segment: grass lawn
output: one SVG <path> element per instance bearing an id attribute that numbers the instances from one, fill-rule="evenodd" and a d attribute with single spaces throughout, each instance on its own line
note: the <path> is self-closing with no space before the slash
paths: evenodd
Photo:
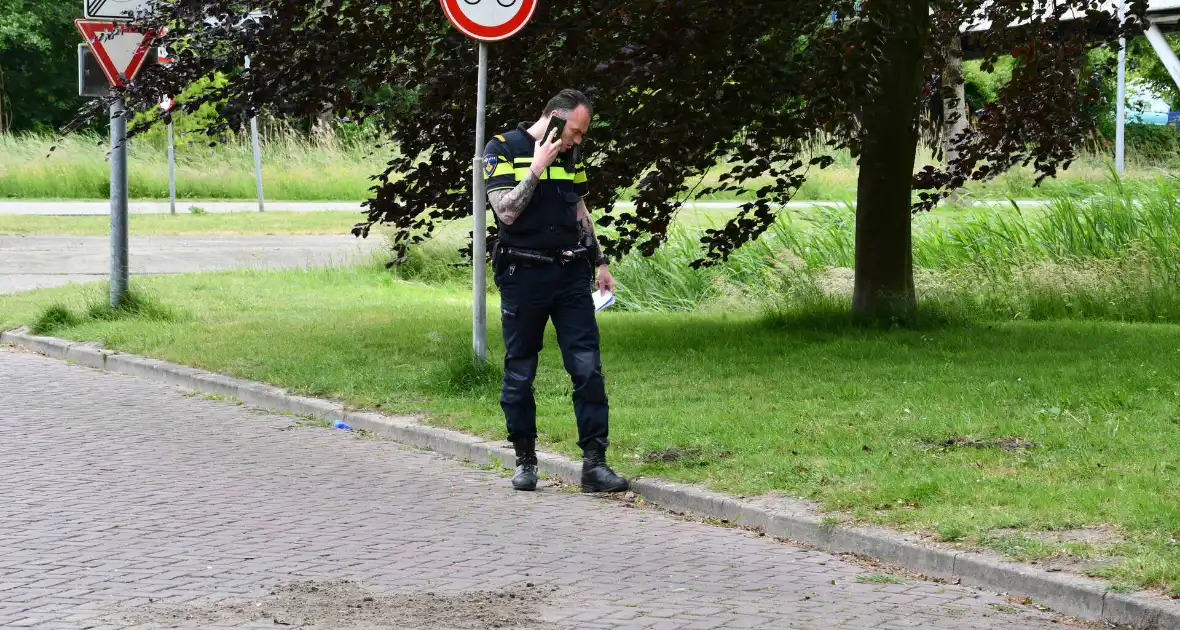
<path id="1" fill-rule="evenodd" d="M 1114 588 L 1145 587 L 1180 594 L 1180 326 L 1101 323 L 1015 323 L 901 331 L 835 330 L 769 326 L 757 315 L 716 312 L 656 313 L 607 312 L 600 316 L 608 391 L 612 404 L 612 462 L 627 475 L 656 475 L 744 495 L 777 492 L 814 499 L 834 518 L 924 532 L 949 544 L 990 547 L 1022 560 L 1081 563 L 1070 568 L 1111 579 Z M 0 327 L 32 322 L 52 303 L 66 304 L 82 321 L 53 334 L 287 387 L 304 394 L 336 398 L 359 407 L 428 412 L 433 423 L 503 440 L 497 377 L 473 378 L 466 361 L 470 340 L 469 291 L 461 286 L 429 286 L 397 281 L 377 268 L 278 272 L 247 271 L 133 280 L 133 286 L 161 307 L 136 318 L 88 319 L 87 303 L 102 300 L 103 286 L 66 287 L 0 297 Z M 550 328 L 537 385 L 539 421 L 546 449 L 576 454 L 569 384 Z M 498 318 L 491 317 L 489 334 L 493 365 L 503 358 Z"/>
<path id="2" fill-rule="evenodd" d="M 302 235 L 347 234 L 353 225 L 365 218 L 363 214 L 343 211 L 297 212 L 248 212 L 195 214 L 178 208 L 178 214 L 132 214 L 129 218 L 128 228 L 130 235 L 143 236 L 240 235 Z M 110 232 L 110 217 L 104 215 L 90 216 L 11 215 L 0 214 L 0 235 L 38 235 L 107 236 Z"/>

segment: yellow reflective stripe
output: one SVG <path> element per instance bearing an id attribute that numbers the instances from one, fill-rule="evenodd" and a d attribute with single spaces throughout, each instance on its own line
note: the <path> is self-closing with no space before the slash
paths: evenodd
<path id="1" fill-rule="evenodd" d="M 576 183 L 585 183 L 588 181 L 585 170 L 582 164 L 578 164 L 572 171 L 560 166 L 551 166 L 540 179 L 547 179 L 565 181 L 572 181 Z M 526 177 L 529 167 L 534 161 L 532 157 L 516 157 L 513 161 L 515 176 L 518 181 L 522 180 Z"/>
<path id="2" fill-rule="evenodd" d="M 550 167 L 539 179 L 547 180 L 575 181 L 576 175 L 568 171 L 562 167 Z M 515 176 L 518 181 L 522 181 L 527 177 L 529 170 L 528 166 L 515 169 Z"/>
<path id="3" fill-rule="evenodd" d="M 527 166 L 532 164 L 534 160 L 532 157 L 518 157 L 513 159 L 513 164 L 516 166 Z M 575 166 L 575 170 L 580 169 L 581 165 Z M 558 162 L 562 162 L 559 159 Z"/>
<path id="4" fill-rule="evenodd" d="M 496 167 L 489 177 L 494 177 L 514 174 L 513 166 L 506 162 L 502 161 L 497 163 Z"/>

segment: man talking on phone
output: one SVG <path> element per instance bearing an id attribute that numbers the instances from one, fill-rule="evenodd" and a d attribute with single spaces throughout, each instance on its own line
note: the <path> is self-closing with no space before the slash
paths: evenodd
<path id="1" fill-rule="evenodd" d="M 538 121 L 520 123 L 516 129 L 494 137 L 486 146 L 484 168 L 487 194 L 499 231 L 499 242 L 493 249 L 494 279 L 501 292 L 501 315 L 506 351 L 501 399 L 509 439 L 515 446 L 516 466 L 512 484 L 517 490 L 535 490 L 537 484 L 536 409 L 533 386 L 547 321 L 552 318 L 564 363 L 573 385 L 573 404 L 583 457 L 582 492 L 620 492 L 628 489 L 630 483 L 607 466 L 608 408 L 591 287 L 593 282 L 599 291 L 613 293 L 616 286 L 596 237 L 593 221 L 582 196 L 587 195 L 587 177 L 581 158 L 580 146 L 592 118 L 592 104 L 582 92 L 566 88 L 547 103 Z"/>

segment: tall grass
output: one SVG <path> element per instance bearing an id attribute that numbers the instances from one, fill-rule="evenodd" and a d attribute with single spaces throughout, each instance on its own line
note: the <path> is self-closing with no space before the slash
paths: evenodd
<path id="1" fill-rule="evenodd" d="M 268 198 L 285 200 L 334 201 L 360 200 L 369 197 L 370 176 L 381 169 L 391 154 L 357 141 L 347 141 L 332 135 L 309 138 L 291 133 L 277 132 L 264 136 L 261 156 L 264 190 Z M 0 198 L 29 199 L 101 199 L 109 196 L 109 142 L 104 136 L 78 135 L 56 139 L 47 137 L 0 135 Z M 184 199 L 249 199 L 255 196 L 253 153 L 248 138 L 232 139 L 213 148 L 205 137 L 176 136 L 176 175 L 177 197 Z M 136 199 L 165 199 L 169 197 L 167 139 L 161 132 L 149 136 L 133 138 L 128 143 L 129 195 Z"/>
<path id="2" fill-rule="evenodd" d="M 1119 260 L 1132 250 L 1142 250 L 1154 260 L 1167 264 L 1176 260 L 1180 236 L 1176 228 L 1180 226 L 1180 179 L 1173 177 L 1158 177 L 1147 185 L 1128 186 L 1118 178 L 1112 178 L 1107 186 L 1084 199 L 1063 195 L 1053 198 L 1046 207 L 1025 213 L 1015 205 L 1008 211 L 974 212 L 963 221 L 950 225 L 918 222 L 915 234 L 915 264 L 927 268 L 954 268 L 985 262 L 1047 260 L 1057 263 L 1075 263 L 1090 260 Z"/>
<path id="3" fill-rule="evenodd" d="M 1130 186 L 1115 176 L 1083 200 L 1061 193 L 1044 206 L 1029 211 L 1016 205 L 962 213 L 948 208 L 914 218 L 912 231 L 916 286 L 926 311 L 939 320 L 1050 319 L 1093 319 L 1145 322 L 1180 322 L 1180 178 L 1162 177 Z M 770 230 L 717 265 L 694 270 L 689 264 L 702 254 L 699 238 L 707 225 L 675 224 L 665 244 L 649 257 L 633 253 L 611 265 L 618 284 L 617 309 L 666 312 L 720 309 L 766 309 L 776 318 L 846 313 L 854 278 L 855 211 L 850 204 L 781 214 Z M 471 274 L 449 244 L 437 244 L 412 252 L 410 262 L 398 270 L 401 277 L 429 283 L 468 283 Z"/>
<path id="4" fill-rule="evenodd" d="M 1017 207 L 976 211 L 949 222 L 934 214 L 914 218 L 913 247 L 917 288 L 928 307 L 956 318 L 1054 319 L 1071 318 L 1180 322 L 1180 178 L 1159 176 L 1149 186 L 1137 185 L 1134 192 L 1116 178 L 1084 200 L 1060 194 L 1046 206 L 1030 212 Z M 706 270 L 692 270 L 687 263 L 699 253 L 697 232 L 678 229 L 661 255 L 644 260 L 631 257 L 618 266 L 621 306 L 641 310 L 676 310 L 706 307 L 715 302 L 727 307 L 762 304 L 774 310 L 825 309 L 835 300 L 846 300 L 852 289 L 855 231 L 855 211 L 845 204 L 802 215 L 786 214 L 757 242 L 735 252 L 724 264 Z"/>
<path id="5" fill-rule="evenodd" d="M 364 135 L 329 132 L 307 135 L 282 126 L 264 126 L 261 138 L 264 187 L 268 198 L 287 200 L 359 200 L 369 197 L 370 177 L 381 171 L 396 149 Z M 102 199 L 108 197 L 108 140 L 103 135 L 80 135 L 57 139 L 31 135 L 0 135 L 0 198 L 49 199 Z M 206 136 L 177 133 L 177 195 L 187 199 L 251 199 L 255 195 L 252 151 L 248 137 L 230 137 L 213 148 Z M 1085 197 L 1102 188 L 1110 156 L 1089 153 L 1081 156 L 1067 171 L 1035 188 L 1032 169 L 1017 167 L 988 182 L 971 182 L 966 189 L 969 196 L 982 199 L 1043 198 L 1066 194 Z M 162 126 L 129 142 L 129 184 L 131 197 L 139 199 L 163 199 L 168 197 L 167 139 Z M 855 162 L 846 151 L 833 153 L 834 165 L 824 170 L 813 169 L 795 199 L 800 200 L 843 202 L 855 200 L 858 174 Z M 1176 158 L 1140 157 L 1133 150 L 1128 153 L 1127 180 L 1138 181 L 1175 168 Z M 709 199 L 746 199 L 770 179 L 748 181 L 747 192 Z M 704 175 L 701 186 L 714 185 L 726 166 L 721 164 Z M 932 156 L 922 152 L 919 163 L 934 163 Z"/>

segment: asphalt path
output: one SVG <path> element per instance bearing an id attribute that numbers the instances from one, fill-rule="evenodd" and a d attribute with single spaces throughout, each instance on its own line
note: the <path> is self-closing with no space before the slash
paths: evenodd
<path id="1" fill-rule="evenodd" d="M 380 238 L 361 239 L 346 234 L 314 236 L 134 236 L 129 238 L 130 275 L 178 274 L 242 268 L 278 269 L 335 265 L 358 261 L 377 253 L 383 244 Z M 106 236 L 0 236 L 0 293 L 10 293 L 77 282 L 92 282 L 109 278 L 110 242 Z"/>

